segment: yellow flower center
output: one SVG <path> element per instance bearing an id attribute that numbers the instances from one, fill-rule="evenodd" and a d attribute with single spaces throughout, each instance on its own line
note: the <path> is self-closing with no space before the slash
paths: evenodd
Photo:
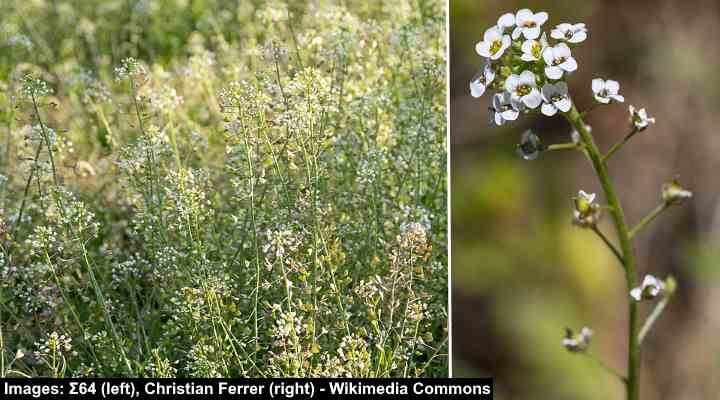
<path id="1" fill-rule="evenodd" d="M 520 96 L 524 96 L 530 93 L 532 89 L 530 85 L 524 84 L 517 87 L 517 92 Z"/>
<path id="2" fill-rule="evenodd" d="M 490 53 L 493 54 L 497 53 L 501 48 L 502 46 L 502 41 L 500 40 L 497 40 L 493 41 L 490 47 Z"/>
<path id="3" fill-rule="evenodd" d="M 558 66 L 556 65 L 560 65 L 566 61 L 566 57 L 558 57 L 560 58 L 556 58 L 553 62 L 553 65 Z"/>
<path id="4" fill-rule="evenodd" d="M 535 41 L 532 46 L 531 50 L 532 54 L 535 58 L 539 58 L 541 54 L 542 47 L 540 43 L 537 41 Z"/>

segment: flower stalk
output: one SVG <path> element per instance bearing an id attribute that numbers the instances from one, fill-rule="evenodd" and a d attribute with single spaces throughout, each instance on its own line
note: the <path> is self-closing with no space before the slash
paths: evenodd
<path id="1" fill-rule="evenodd" d="M 638 340 L 640 345 L 654 324 L 661 315 L 674 293 L 676 285 L 674 278 L 670 277 L 665 282 L 666 289 L 663 297 L 655 307 L 644 323 L 638 335 Z"/>
<path id="2" fill-rule="evenodd" d="M 628 292 L 637 285 L 637 277 L 636 264 L 630 231 L 626 222 L 625 215 L 611 179 L 605 162 L 594 140 L 577 108 L 573 105 L 569 112 L 564 115 L 568 121 L 579 134 L 608 201 L 609 211 L 614 223 L 619 241 Z M 639 393 L 640 343 L 638 333 L 638 307 L 636 302 L 628 300 L 628 310 L 629 314 L 628 327 L 628 352 L 626 390 L 628 400 L 638 400 Z"/>
<path id="3" fill-rule="evenodd" d="M 605 162 L 610 159 L 611 156 L 615 153 L 627 142 L 639 131 L 635 128 L 633 128 L 630 133 L 629 133 L 621 140 L 613 145 L 607 153 L 606 155 L 602 157 L 602 161 Z"/>
<path id="4" fill-rule="evenodd" d="M 633 227 L 629 233 L 630 237 L 634 238 L 636 234 L 663 212 L 663 211 L 669 207 L 669 203 L 661 203 L 654 209 L 645 217 L 634 227 Z"/>

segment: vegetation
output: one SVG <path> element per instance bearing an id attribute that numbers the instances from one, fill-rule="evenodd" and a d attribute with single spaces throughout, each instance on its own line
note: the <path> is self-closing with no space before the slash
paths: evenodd
<path id="1" fill-rule="evenodd" d="M 283 377 L 288 376 L 349 376 L 358 377 L 447 376 L 447 238 L 444 2 L 352 2 L 238 2 L 211 0 L 118 1 L 40 0 L 29 2 L 5 2 L 0 8 L 4 23 L 0 38 L 0 274 L 0 372 L 5 376 Z"/>

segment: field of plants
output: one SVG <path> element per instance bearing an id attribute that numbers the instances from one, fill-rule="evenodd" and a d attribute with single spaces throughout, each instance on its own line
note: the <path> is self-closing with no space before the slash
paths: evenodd
<path id="1" fill-rule="evenodd" d="M 338 1 L 112 0 L 35 0 L 1 2 L 0 68 L 0 376 L 283 377 L 295 376 L 400 377 L 447 376 L 447 288 L 446 57 L 444 0 L 408 0 L 393 2 Z"/>

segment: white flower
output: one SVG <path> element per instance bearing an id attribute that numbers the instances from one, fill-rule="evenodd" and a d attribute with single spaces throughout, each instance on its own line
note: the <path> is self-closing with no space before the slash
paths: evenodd
<path id="1" fill-rule="evenodd" d="M 511 28 L 515 26 L 515 15 L 512 13 L 505 13 L 498 19 L 497 26 L 500 30 L 504 32 L 507 29 Z"/>
<path id="2" fill-rule="evenodd" d="M 566 332 L 565 336 L 562 341 L 562 345 L 569 351 L 574 352 L 580 352 L 584 351 L 589 347 L 591 338 L 594 333 L 592 330 L 584 326 L 576 336 L 570 328 L 566 328 Z"/>
<path id="3" fill-rule="evenodd" d="M 666 205 L 671 205 L 680 204 L 693 196 L 692 192 L 688 190 L 683 188 L 676 177 L 673 181 L 663 184 L 662 189 L 662 198 Z"/>
<path id="4" fill-rule="evenodd" d="M 585 23 L 572 24 L 566 23 L 562 23 L 558 25 L 551 32 L 551 37 L 555 39 L 562 40 L 571 43 L 579 43 L 584 41 L 587 37 L 587 29 Z"/>
<path id="5" fill-rule="evenodd" d="M 573 198 L 575 206 L 575 209 L 573 213 L 573 223 L 581 227 L 586 228 L 595 226 L 603 214 L 599 204 L 593 203 L 596 197 L 596 193 L 587 193 L 580 189 L 577 196 Z"/>
<path id="6" fill-rule="evenodd" d="M 582 190 L 578 192 L 578 197 L 588 202 L 588 204 L 592 204 L 593 201 L 595 201 L 595 193 L 587 193 L 583 190 Z"/>
<path id="7" fill-rule="evenodd" d="M 569 97 L 567 84 L 564 82 L 559 82 L 555 84 L 549 83 L 544 85 L 542 89 L 542 97 L 544 101 L 542 105 L 541 111 L 545 116 L 554 116 L 558 111 L 565 112 L 569 111 L 572 106 L 572 103 Z"/>
<path id="8" fill-rule="evenodd" d="M 521 102 L 531 109 L 537 108 L 542 103 L 542 97 L 537 87 L 535 75 L 530 71 L 524 71 L 519 75 L 512 74 L 506 79 L 505 86 L 506 90 L 512 95 L 513 99 Z"/>
<path id="9" fill-rule="evenodd" d="M 490 109 L 493 113 L 492 116 L 495 122 L 498 126 L 502 125 L 507 121 L 512 121 L 518 119 L 520 103 L 519 105 L 508 92 L 504 92 L 500 93 L 496 93 L 493 97 L 493 103 Z"/>
<path id="10" fill-rule="evenodd" d="M 577 68 L 577 63 L 571 55 L 569 47 L 564 43 L 560 43 L 555 46 L 546 48 L 542 54 L 544 60 L 547 65 L 545 69 L 545 74 L 551 79 L 559 79 L 563 77 L 564 72 L 574 72 Z"/>
<path id="11" fill-rule="evenodd" d="M 521 59 L 528 62 L 537 61 L 541 59 L 544 49 L 548 47 L 547 37 L 545 33 L 543 33 L 539 40 L 533 39 L 528 39 L 524 41 L 521 47 L 522 52 Z"/>
<path id="12" fill-rule="evenodd" d="M 618 102 L 624 102 L 624 97 L 618 94 L 620 86 L 618 82 L 613 80 L 604 80 L 600 78 L 596 78 L 592 80 L 592 90 L 594 94 L 595 99 L 600 103 L 607 104 L 614 100 Z"/>
<path id="13" fill-rule="evenodd" d="M 520 9 L 515 16 L 515 21 L 516 27 L 512 33 L 512 38 L 517 39 L 521 34 L 528 39 L 535 39 L 540 36 L 541 26 L 548 20 L 548 14 L 544 12 L 533 13 L 530 9 Z"/>
<path id="14" fill-rule="evenodd" d="M 630 292 L 630 296 L 637 301 L 652 299 L 656 297 L 661 294 L 665 287 L 664 282 L 657 278 L 651 275 L 646 275 L 640 287 L 633 288 Z"/>
<path id="15" fill-rule="evenodd" d="M 643 131 L 648 127 L 650 123 L 655 123 L 655 118 L 649 118 L 645 108 L 643 108 L 636 110 L 634 106 L 630 104 L 629 109 L 631 126 L 638 131 Z"/>
<path id="16" fill-rule="evenodd" d="M 477 98 L 483 95 L 488 85 L 493 82 L 495 77 L 495 73 L 488 62 L 483 68 L 473 79 L 470 83 L 470 90 L 473 97 Z"/>
<path id="17" fill-rule="evenodd" d="M 495 60 L 501 57 L 506 49 L 510 46 L 511 40 L 508 35 L 504 35 L 500 29 L 495 26 L 485 31 L 483 41 L 477 43 L 475 48 L 477 53 L 481 56 Z"/>

